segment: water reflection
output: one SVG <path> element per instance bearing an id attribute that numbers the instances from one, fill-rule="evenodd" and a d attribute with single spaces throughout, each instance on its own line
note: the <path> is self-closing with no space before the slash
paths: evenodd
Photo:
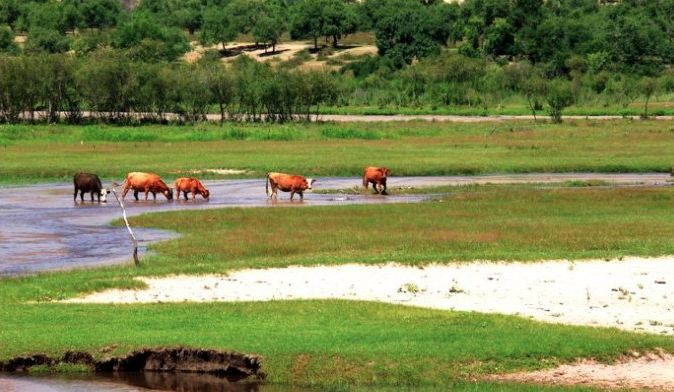
<path id="1" fill-rule="evenodd" d="M 123 392 L 151 391 L 202 392 L 278 392 L 282 390 L 272 387 L 264 387 L 258 382 L 246 382 L 230 383 L 224 378 L 207 374 L 142 372 L 144 373 L 128 373 L 117 375 L 56 375 L 34 376 L 13 375 L 0 376 L 0 391 L 7 392 L 13 391 L 30 392 L 78 392 L 82 391 Z"/>

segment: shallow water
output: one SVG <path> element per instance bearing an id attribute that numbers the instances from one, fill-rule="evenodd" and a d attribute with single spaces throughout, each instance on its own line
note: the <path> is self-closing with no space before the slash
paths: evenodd
<path id="1" fill-rule="evenodd" d="M 288 392 L 292 391 L 303 392 L 309 392 L 310 390 L 247 382 L 231 383 L 224 379 L 213 375 L 184 373 L 174 374 L 145 372 L 114 375 L 53 375 L 37 376 L 11 375 L 0 375 L 0 391 L 7 392 L 11 391 L 32 392 L 88 392 L 92 391 L 111 392 L 169 391 L 192 392 Z"/>
<path id="2" fill-rule="evenodd" d="M 45 184 L 41 185 L 3 188 L 0 200 L 0 220 L 5 223 L 0 226 L 0 276 L 15 275 L 42 271 L 128 262 L 131 247 L 128 233 L 124 227 L 113 227 L 108 222 L 121 217 L 121 210 L 111 193 L 108 203 L 91 202 L 87 194 L 84 203 L 72 201 L 72 184 Z M 131 193 L 127 195 L 125 205 L 130 216 L 156 211 L 243 206 L 255 207 L 324 205 L 337 204 L 411 202 L 423 200 L 426 196 L 328 195 L 306 193 L 304 202 L 288 200 L 288 193 L 280 193 L 278 202 L 271 202 L 265 195 L 264 180 L 231 180 L 204 182 L 211 192 L 211 198 L 207 201 L 198 196 L 196 201 L 177 200 L 169 202 L 160 194 L 154 202 L 150 194 L 150 200 L 135 201 Z M 139 240 L 141 256 L 149 243 L 174 237 L 174 233 L 158 230 L 135 228 L 134 232 Z M 360 179 L 321 179 L 322 187 L 343 188 L 357 185 Z"/>
<path id="3" fill-rule="evenodd" d="M 16 275 L 51 270 L 130 262 L 130 241 L 125 227 L 112 227 L 109 222 L 122 216 L 120 210 L 112 194 L 107 203 L 90 202 L 86 194 L 84 203 L 73 203 L 72 184 L 44 184 L 31 186 L 7 187 L 0 189 L 0 256 L 0 276 Z M 317 205 L 341 205 L 348 204 L 418 202 L 429 198 L 423 195 L 403 195 L 383 196 L 367 194 L 351 195 L 331 195 L 306 193 L 304 202 L 287 200 L 290 194 L 279 192 L 279 201 L 273 203 L 265 196 L 265 179 L 249 180 L 225 180 L 204 182 L 211 192 L 211 200 L 205 201 L 199 195 L 196 201 L 176 200 L 170 203 L 161 195 L 154 201 L 133 201 L 132 194 L 127 195 L 126 204 L 129 216 L 155 211 L 243 206 L 248 207 L 295 207 Z M 455 185 L 494 183 L 557 182 L 573 180 L 602 180 L 620 184 L 637 183 L 651 185 L 670 183 L 669 174 L 650 173 L 646 174 L 585 174 L 538 174 L 516 175 L 426 177 L 393 177 L 388 180 L 389 187 Z M 140 241 L 140 253 L 144 253 L 149 243 L 174 237 L 175 233 L 165 231 L 137 228 L 135 232 Z M 318 189 L 340 189 L 356 187 L 361 184 L 361 178 L 320 178 L 313 186 Z"/>

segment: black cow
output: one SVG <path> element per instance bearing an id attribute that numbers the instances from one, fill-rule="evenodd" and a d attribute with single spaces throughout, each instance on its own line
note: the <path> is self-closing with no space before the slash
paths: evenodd
<path id="1" fill-rule="evenodd" d="M 79 191 L 81 200 L 83 203 L 84 193 L 90 193 L 92 203 L 94 200 L 94 194 L 96 194 L 99 203 L 107 201 L 108 190 L 103 188 L 100 179 L 96 174 L 84 173 L 79 173 L 74 176 L 74 200 L 75 202 Z"/>

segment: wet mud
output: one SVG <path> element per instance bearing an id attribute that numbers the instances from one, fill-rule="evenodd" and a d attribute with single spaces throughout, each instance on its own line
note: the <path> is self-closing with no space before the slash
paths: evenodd
<path id="1" fill-rule="evenodd" d="M 97 266 L 116 263 L 127 263 L 131 261 L 130 241 L 125 227 L 112 227 L 109 222 L 122 216 L 113 196 L 107 203 L 90 202 L 87 196 L 83 203 L 73 201 L 73 185 L 64 183 L 2 188 L 0 200 L 0 254 L 0 276 L 20 275 L 43 271 Z M 169 202 L 160 194 L 155 201 L 135 201 L 130 193 L 126 197 L 127 212 L 131 216 L 148 212 L 229 207 L 295 207 L 319 205 L 344 205 L 349 204 L 418 202 L 428 199 L 428 195 L 388 195 L 359 194 L 355 195 L 306 193 L 303 201 L 290 201 L 287 193 L 279 193 L 279 200 L 271 202 L 265 195 L 265 179 L 204 181 L 212 193 L 209 201 L 198 196 L 196 201 L 180 199 Z M 574 180 L 601 180 L 617 184 L 667 184 L 670 180 L 669 174 L 587 174 L 549 174 L 425 177 L 390 177 L 388 183 L 390 189 L 403 186 L 411 187 L 497 183 L 550 183 Z M 135 232 L 139 240 L 141 258 L 150 243 L 172 238 L 177 234 L 166 231 L 136 228 Z M 313 188 L 320 189 L 348 189 L 361 185 L 361 178 L 319 178 Z M 110 180 L 105 180 L 103 186 L 110 186 Z"/>
<path id="2" fill-rule="evenodd" d="M 50 357 L 44 354 L 38 354 L 12 358 L 6 361 L 0 361 L 0 371 L 8 373 L 21 372 L 30 372 L 34 367 L 39 366 L 49 369 L 65 364 L 74 365 L 82 365 L 99 374 L 116 374 L 118 378 L 123 373 L 130 373 L 130 378 L 137 378 L 137 373 L 144 373 L 143 378 L 147 380 L 160 380 L 162 376 L 150 375 L 150 373 L 189 373 L 206 374 L 232 382 L 240 381 L 245 379 L 262 380 L 265 376 L 261 369 L 261 357 L 237 352 L 187 348 L 183 347 L 176 348 L 161 348 L 157 349 L 147 348 L 133 352 L 127 355 L 107 358 L 96 360 L 90 353 L 78 351 L 69 351 L 59 358 Z"/>

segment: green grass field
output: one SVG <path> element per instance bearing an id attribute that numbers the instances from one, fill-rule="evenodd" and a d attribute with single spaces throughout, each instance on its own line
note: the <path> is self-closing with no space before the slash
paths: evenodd
<path id="1" fill-rule="evenodd" d="M 517 317 L 431 310 L 364 302 L 334 301 L 305 301 L 227 304 L 69 305 L 46 302 L 111 287 L 139 287 L 133 276 L 185 273 L 223 272 L 240 268 L 300 264 L 396 261 L 413 264 L 481 259 L 532 260 L 567 257 L 574 258 L 672 254 L 674 248 L 673 189 L 667 188 L 602 189 L 598 188 L 484 186 L 454 188 L 453 193 L 423 204 L 187 211 L 145 215 L 133 218 L 131 224 L 179 231 L 183 237 L 152 246 L 158 254 L 143 259 L 140 269 L 127 265 L 2 280 L 0 295 L 0 359 L 33 352 L 60 353 L 70 349 L 88 350 L 100 356 L 103 348 L 112 346 L 117 354 L 144 346 L 181 345 L 238 350 L 261 354 L 271 382 L 347 389 L 351 386 L 456 387 L 461 390 L 514 391 L 539 390 L 535 387 L 467 382 L 485 374 L 522 369 L 545 368 L 583 356 L 609 361 L 632 350 L 645 351 L 659 347 L 674 353 L 672 337 L 628 333 L 612 329 L 564 326 L 535 322 Z"/>
<path id="2" fill-rule="evenodd" d="M 669 172 L 674 162 L 674 127 L 663 121 L 579 121 L 557 125 L 539 122 L 482 123 L 460 124 L 424 122 L 381 123 L 297 124 L 274 125 L 266 124 L 229 124 L 223 125 L 117 127 L 97 125 L 85 126 L 38 125 L 0 126 L 0 183 L 26 183 L 44 181 L 70 181 L 74 172 L 82 171 L 94 172 L 109 180 L 121 180 L 129 171 L 151 171 L 172 178 L 199 170 L 224 168 L 246 170 L 241 176 L 258 177 L 269 171 L 293 172 L 313 176 L 335 176 L 360 175 L 364 166 L 377 165 L 391 167 L 393 175 L 429 175 L 536 172 Z M 213 178 L 219 175 L 205 173 L 199 176 Z"/>

